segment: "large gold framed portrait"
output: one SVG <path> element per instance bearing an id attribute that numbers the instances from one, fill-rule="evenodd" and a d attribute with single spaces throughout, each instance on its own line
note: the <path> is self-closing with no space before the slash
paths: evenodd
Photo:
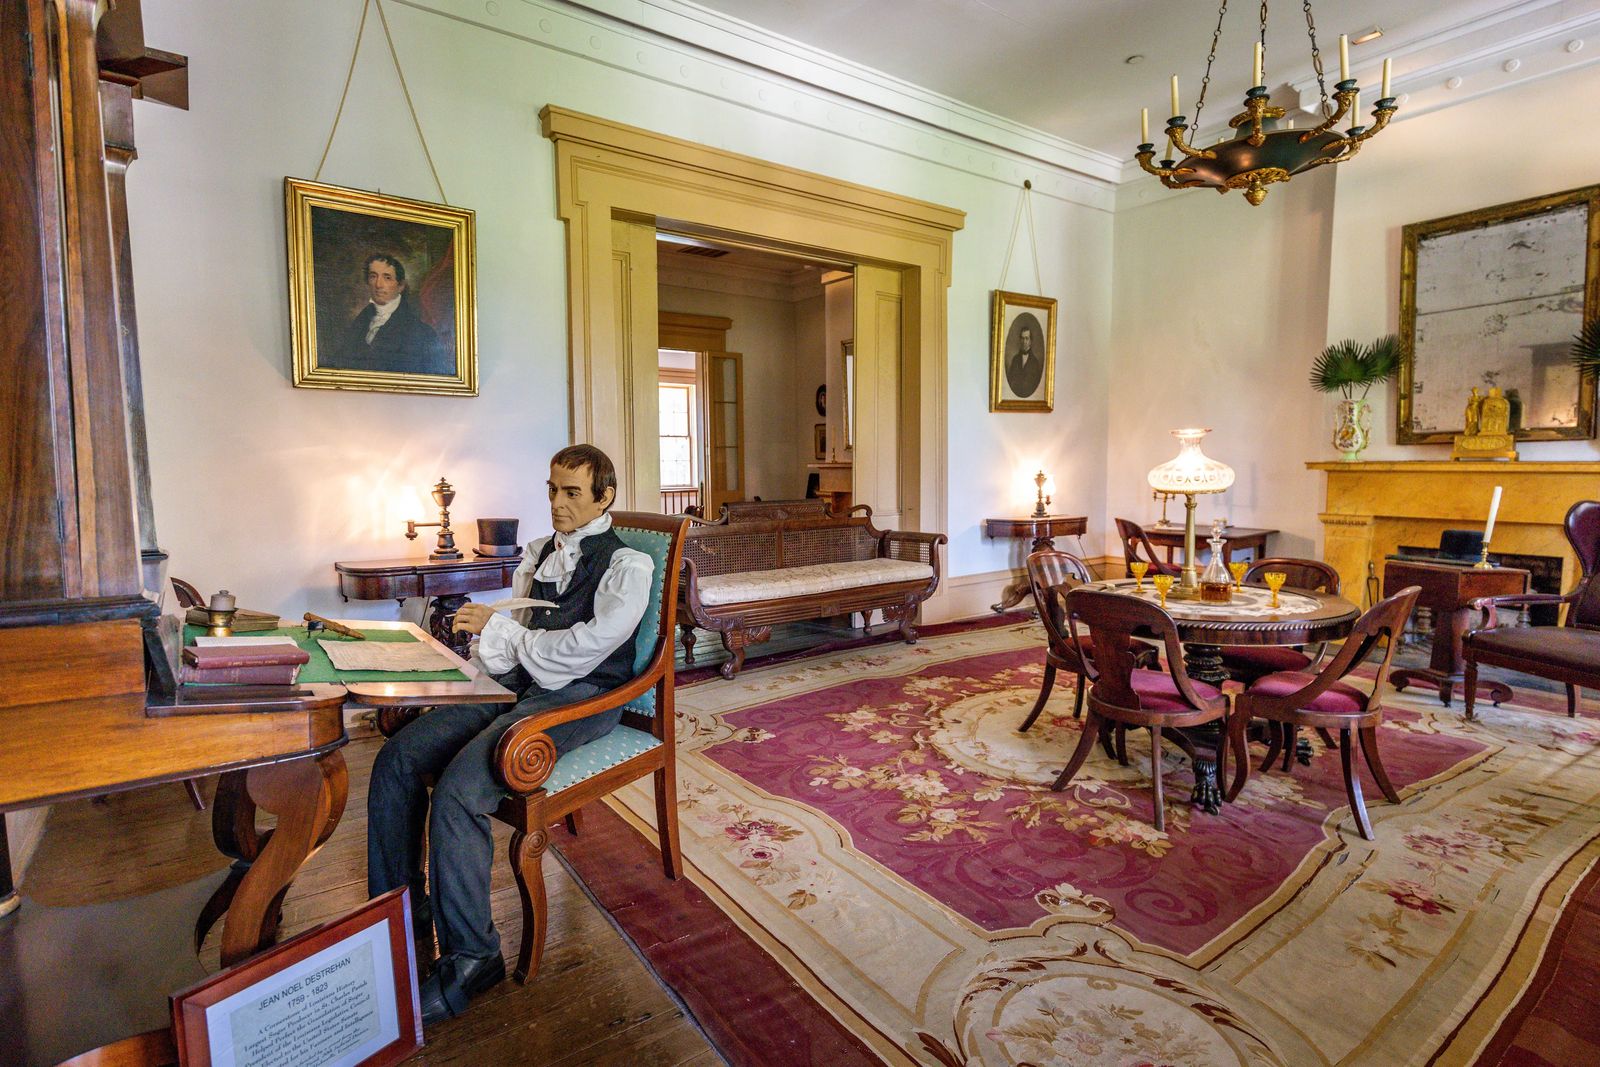
<path id="1" fill-rule="evenodd" d="M 1473 389 L 1501 388 L 1512 405 L 1512 430 L 1517 441 L 1591 439 L 1596 430 L 1596 386 L 1593 377 L 1581 374 L 1570 360 L 1571 339 L 1600 308 L 1600 184 L 1404 226 L 1402 233 L 1397 441 L 1401 444 L 1447 443 L 1463 431 L 1466 400 Z"/>
<path id="2" fill-rule="evenodd" d="M 286 177 L 285 194 L 294 385 L 298 387 L 471 396 L 477 394 L 474 213 L 469 210 Z"/>
<path id="3" fill-rule="evenodd" d="M 991 411 L 1022 412 L 1052 412 L 1056 348 L 1056 299 L 996 290 L 993 297 L 991 332 Z"/>

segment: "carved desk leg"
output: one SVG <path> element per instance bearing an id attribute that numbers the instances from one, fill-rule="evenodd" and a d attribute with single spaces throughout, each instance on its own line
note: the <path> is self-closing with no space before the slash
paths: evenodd
<path id="1" fill-rule="evenodd" d="M 300 868 L 332 834 L 343 812 L 348 793 L 348 776 L 342 753 L 336 750 L 322 756 L 298 759 L 227 773 L 221 777 L 213 810 L 214 836 L 220 851 L 237 858 L 233 870 L 202 911 L 196 930 L 197 948 L 217 919 L 225 917 L 221 950 L 222 966 L 230 966 L 269 946 L 276 939 L 283 898 Z M 277 816 L 275 828 L 259 831 L 254 820 L 259 808 Z"/>

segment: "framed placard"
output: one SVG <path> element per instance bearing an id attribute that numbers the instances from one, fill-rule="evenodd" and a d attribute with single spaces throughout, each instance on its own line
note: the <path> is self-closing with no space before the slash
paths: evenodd
<path id="1" fill-rule="evenodd" d="M 423 1046 L 421 1014 L 412 941 L 409 890 L 403 887 L 376 898 L 345 917 L 317 927 L 226 970 L 172 997 L 173 1031 L 182 1067 L 386 1067 L 404 1060 Z"/>
<path id="2" fill-rule="evenodd" d="M 1600 312 L 1600 189 L 1597 185 L 1407 225 L 1402 230 L 1400 313 L 1401 357 L 1397 403 L 1397 439 L 1400 444 L 1448 443 L 1467 430 L 1465 411 L 1471 391 L 1499 387 L 1511 402 L 1513 432 L 1517 440 L 1588 439 L 1596 434 L 1596 385 L 1569 362 L 1572 339 L 1587 319 Z"/>

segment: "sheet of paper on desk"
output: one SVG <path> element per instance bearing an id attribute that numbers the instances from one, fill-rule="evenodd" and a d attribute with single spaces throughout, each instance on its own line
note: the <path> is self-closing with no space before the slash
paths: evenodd
<path id="1" fill-rule="evenodd" d="M 539 607 L 555 607 L 555 603 L 538 599 L 523 597 L 513 597 L 494 602 L 486 605 L 492 611 L 510 612 L 523 609 Z"/>
<path id="2" fill-rule="evenodd" d="M 431 672 L 455 669 L 460 665 L 423 642 L 336 641 L 319 639 L 318 643 L 328 656 L 336 670 L 347 671 Z"/>
<path id="3" fill-rule="evenodd" d="M 244 637 L 238 636 L 227 637 L 197 636 L 194 641 L 195 647 L 234 647 L 283 644 L 297 647 L 295 641 L 291 636 L 269 636 Z"/>

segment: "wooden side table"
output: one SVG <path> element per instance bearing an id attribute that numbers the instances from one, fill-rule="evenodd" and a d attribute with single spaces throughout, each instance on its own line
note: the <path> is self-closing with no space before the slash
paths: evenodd
<path id="1" fill-rule="evenodd" d="M 1058 536 L 1082 536 L 1086 531 L 1087 521 L 1085 516 L 1048 515 L 1043 517 L 989 518 L 984 521 L 985 535 L 991 538 L 1031 539 L 1030 552 L 1045 548 L 1055 548 L 1053 539 Z M 1030 595 L 1030 586 L 1025 575 L 1020 581 L 1013 583 L 1006 588 L 1000 601 L 991 607 L 997 613 L 1003 613 Z"/>
<path id="2" fill-rule="evenodd" d="M 1470 608 L 1472 601 L 1480 597 L 1517 595 L 1529 591 L 1530 571 L 1505 567 L 1481 569 L 1466 565 L 1404 560 L 1389 560 L 1385 563 L 1382 595 L 1386 597 L 1410 585 L 1422 587 L 1416 605 L 1432 609 L 1436 620 L 1429 668 L 1392 669 L 1389 680 L 1400 691 L 1411 685 L 1436 686 L 1441 702 L 1449 707 L 1455 685 L 1464 682 L 1461 658 L 1463 636 L 1474 622 L 1482 619 L 1482 612 Z M 1495 705 L 1512 697 L 1512 689 L 1501 682 L 1478 681 L 1478 693 L 1487 692 Z"/>
<path id="3" fill-rule="evenodd" d="M 469 598 L 467 594 L 508 588 L 522 557 L 520 553 L 509 557 L 484 557 L 450 561 L 433 561 L 423 557 L 335 563 L 341 596 L 345 601 L 391 599 L 401 602 L 406 598 L 420 596 L 433 598 L 427 619 L 429 634 L 462 656 L 466 655 L 471 636 L 464 633 L 452 634 L 449 630 L 449 620 Z"/>

